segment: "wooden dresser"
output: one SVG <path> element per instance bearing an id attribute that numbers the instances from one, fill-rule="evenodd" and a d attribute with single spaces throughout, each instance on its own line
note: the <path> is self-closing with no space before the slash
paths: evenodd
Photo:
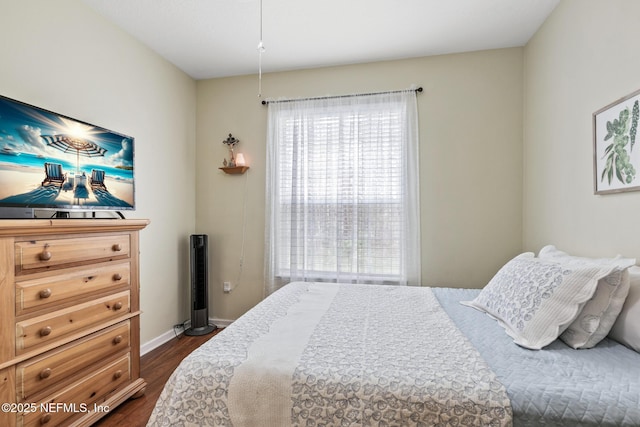
<path id="1" fill-rule="evenodd" d="M 57 219 L 53 220 L 0 220 L 0 405 L 0 426 L 29 426 L 90 425 L 128 398 L 143 395 L 146 383 L 140 376 L 139 299 L 139 231 L 148 224 L 149 220 L 91 219 Z"/>

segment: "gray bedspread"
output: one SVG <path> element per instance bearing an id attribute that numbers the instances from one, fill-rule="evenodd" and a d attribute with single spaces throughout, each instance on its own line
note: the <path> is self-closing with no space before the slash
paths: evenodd
<path id="1" fill-rule="evenodd" d="M 585 350 L 574 350 L 558 340 L 538 352 L 518 347 L 488 315 L 459 304 L 459 301 L 472 300 L 480 290 L 434 288 L 434 292 L 443 307 L 457 326 L 478 350 L 505 387 L 510 398 L 514 416 L 514 426 L 586 426 L 599 425 L 622 426 L 640 426 L 640 355 L 612 340 L 606 339 L 594 348 Z"/>
<path id="2" fill-rule="evenodd" d="M 149 421 L 150 426 L 302 427 L 321 426 L 422 427 L 458 425 L 471 426 L 512 426 L 511 408 L 505 390 L 475 348 L 459 331 L 441 307 L 430 288 L 302 283 L 290 283 L 263 301 L 185 359 L 172 375 L 159 398 Z"/>

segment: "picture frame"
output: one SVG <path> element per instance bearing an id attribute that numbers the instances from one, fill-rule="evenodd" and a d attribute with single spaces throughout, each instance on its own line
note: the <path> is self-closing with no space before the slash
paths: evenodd
<path id="1" fill-rule="evenodd" d="M 593 113 L 594 174 L 594 194 L 599 195 L 640 190 L 640 133 L 638 127 L 640 119 L 640 89 L 604 107 Z"/>

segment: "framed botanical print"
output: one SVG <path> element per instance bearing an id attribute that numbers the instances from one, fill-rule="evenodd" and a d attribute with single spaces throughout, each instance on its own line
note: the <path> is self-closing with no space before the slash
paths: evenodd
<path id="1" fill-rule="evenodd" d="M 594 194 L 605 194 L 640 190 L 640 135 L 638 135 L 638 125 L 640 113 L 640 90 L 631 94 L 604 107 L 593 114 L 594 154 Z"/>

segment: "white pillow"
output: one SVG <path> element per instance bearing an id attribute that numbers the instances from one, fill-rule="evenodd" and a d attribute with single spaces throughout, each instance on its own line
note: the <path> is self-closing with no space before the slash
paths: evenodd
<path id="1" fill-rule="evenodd" d="M 581 349 L 591 348 L 607 336 L 622 309 L 624 303 L 629 291 L 629 278 L 627 269 L 635 264 L 636 260 L 619 256 L 615 258 L 589 258 L 572 256 L 557 249 L 551 244 L 540 249 L 539 257 L 543 259 L 552 259 L 566 264 L 574 262 L 582 264 L 591 262 L 602 265 L 615 265 L 614 270 L 608 275 L 599 280 L 596 290 L 592 298 L 586 303 L 578 316 L 559 337 L 567 344 L 576 349 Z"/>
<path id="2" fill-rule="evenodd" d="M 529 349 L 540 349 L 554 341 L 578 315 L 584 304 L 594 293 L 599 280 L 612 272 L 616 265 L 600 265 L 592 263 L 572 263 L 568 265 L 552 260 L 535 258 L 533 253 L 525 253 L 516 257 L 504 265 L 473 301 L 461 303 L 485 312 L 496 319 L 517 344 Z"/>
<path id="3" fill-rule="evenodd" d="M 610 337 L 640 353 L 640 267 L 635 266 L 628 269 L 630 282 L 630 288 L 629 293 L 621 311 L 609 334 Z"/>

